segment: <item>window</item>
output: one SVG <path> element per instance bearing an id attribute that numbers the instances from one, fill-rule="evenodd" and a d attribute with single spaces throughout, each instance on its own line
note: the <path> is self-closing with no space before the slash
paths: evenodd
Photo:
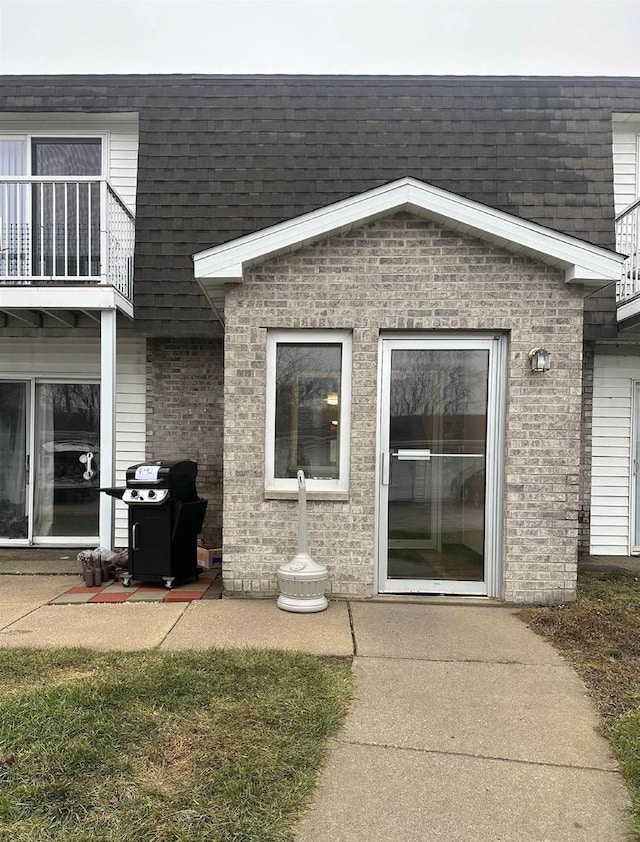
<path id="1" fill-rule="evenodd" d="M 0 139 L 0 175 L 33 175 L 70 177 L 75 176 L 101 176 L 102 172 L 103 143 L 101 137 L 84 137 L 80 138 L 70 137 L 13 137 L 5 136 Z"/>
<path id="2" fill-rule="evenodd" d="M 297 470 L 304 470 L 309 491 L 346 491 L 348 487 L 351 360 L 351 335 L 343 331 L 270 331 L 267 342 L 267 422 L 266 445 L 266 488 L 272 490 L 295 491 L 297 487 Z"/>
<path id="3" fill-rule="evenodd" d="M 100 252 L 101 208 L 100 183 L 103 167 L 103 137 L 43 137 L 0 137 L 0 176 L 27 176 L 22 180 L 0 182 L 0 275 L 39 277 L 99 277 L 101 273 Z"/>
<path id="4" fill-rule="evenodd" d="M 32 175 L 73 176 L 100 176 L 102 172 L 102 144 L 100 138 L 33 138 L 32 143 Z"/>

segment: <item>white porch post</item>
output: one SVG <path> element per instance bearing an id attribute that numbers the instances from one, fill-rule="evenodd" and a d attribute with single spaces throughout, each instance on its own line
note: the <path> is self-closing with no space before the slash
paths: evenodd
<path id="1" fill-rule="evenodd" d="M 115 423 L 116 401 L 116 310 L 102 310 L 101 316 L 100 348 L 101 352 L 100 405 L 100 487 L 112 487 L 115 480 Z M 100 496 L 99 519 L 100 545 L 111 549 L 113 540 L 113 498 L 101 492 Z"/>

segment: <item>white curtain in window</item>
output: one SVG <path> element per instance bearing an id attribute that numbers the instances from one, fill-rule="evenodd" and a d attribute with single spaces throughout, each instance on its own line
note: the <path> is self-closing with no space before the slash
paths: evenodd
<path id="1" fill-rule="evenodd" d="M 53 527 L 55 479 L 54 447 L 55 443 L 54 430 L 54 408 L 52 386 L 45 384 L 37 386 L 36 395 L 36 434 L 35 447 L 34 534 L 41 537 L 51 535 Z"/>
<path id="2" fill-rule="evenodd" d="M 21 538 L 26 536 L 26 387 L 24 383 L 0 382 L 0 537 Z"/>
<path id="3" fill-rule="evenodd" d="M 0 176 L 15 176 L 26 175 L 26 140 L 0 139 Z"/>
<path id="4" fill-rule="evenodd" d="M 29 206 L 28 184 L 10 183 L 0 183 L 0 276 L 19 276 L 29 274 L 27 267 L 30 243 L 28 220 Z M 26 140 L 0 139 L 0 176 L 24 176 L 26 172 Z"/>

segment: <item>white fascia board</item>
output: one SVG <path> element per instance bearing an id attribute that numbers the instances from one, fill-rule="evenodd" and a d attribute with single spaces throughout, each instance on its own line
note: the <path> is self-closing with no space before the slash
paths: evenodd
<path id="1" fill-rule="evenodd" d="M 619 280 L 623 256 L 525 220 L 409 178 L 400 180 L 196 254 L 193 258 L 195 278 L 210 280 L 205 286 L 210 290 L 225 282 L 241 282 L 244 268 L 252 263 L 304 245 L 366 221 L 393 212 L 409 210 L 442 222 L 463 232 L 486 239 L 569 271 L 567 282 L 602 284 Z"/>
<path id="2" fill-rule="evenodd" d="M 407 197 L 399 194 L 393 184 L 385 186 L 325 207 L 199 253 L 193 256 L 196 279 L 207 277 L 233 282 L 242 282 L 242 267 L 252 261 L 305 245 L 318 239 L 393 210 L 402 210 L 407 203 Z"/>
<path id="3" fill-rule="evenodd" d="M 111 285 L 86 284 L 74 286 L 22 286 L 18 287 L 0 286 L 0 309 L 61 310 L 119 310 L 132 319 L 134 306 Z"/>
<path id="4" fill-rule="evenodd" d="M 612 279 L 609 274 L 602 272 L 598 272 L 589 267 L 575 264 L 568 267 L 565 271 L 565 282 L 568 284 L 580 284 L 588 287 L 599 288 L 620 280 L 621 268 L 622 260 L 617 264 L 618 270 L 616 277 Z"/>
<path id="5" fill-rule="evenodd" d="M 446 220 L 455 220 L 461 229 L 482 236 L 490 235 L 492 241 L 496 238 L 501 239 L 505 247 L 515 246 L 518 251 L 533 256 L 537 256 L 544 262 L 549 262 L 567 269 L 577 266 L 596 280 L 618 281 L 624 256 L 509 214 L 436 188 L 413 181 L 408 187 L 410 196 L 409 205 L 418 210 L 425 210 Z"/>
<path id="6" fill-rule="evenodd" d="M 626 303 L 619 304 L 617 308 L 617 322 L 622 327 L 621 323 L 636 316 L 640 315 L 640 296 L 639 296 Z"/>

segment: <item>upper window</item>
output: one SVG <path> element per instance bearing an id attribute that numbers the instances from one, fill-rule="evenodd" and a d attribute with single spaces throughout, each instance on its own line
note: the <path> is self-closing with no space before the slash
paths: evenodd
<path id="1" fill-rule="evenodd" d="M 266 487 L 275 490 L 297 490 L 296 474 L 300 470 L 304 471 L 309 491 L 346 491 L 348 487 L 351 349 L 351 335 L 342 331 L 273 331 L 268 334 L 267 356 L 267 390 Z"/>
<path id="2" fill-rule="evenodd" d="M 18 176 L 22 175 L 59 176 L 63 177 L 84 176 L 102 176 L 102 138 L 33 137 L 29 146 L 26 138 L 0 138 L 0 175 Z M 30 148 L 30 161 L 27 157 Z"/>
<path id="3" fill-rule="evenodd" d="M 32 174 L 47 176 L 100 176 L 102 172 L 102 145 L 100 139 L 92 138 L 33 138 L 32 143 Z"/>
<path id="4" fill-rule="evenodd" d="M 102 172 L 103 143 L 100 137 L 26 137 L 0 138 L 0 176 L 15 176 L 19 178 L 0 182 L 0 240 L 3 246 L 0 256 L 0 275 L 20 277 L 100 277 L 102 266 L 100 252 L 101 214 L 100 179 Z"/>

